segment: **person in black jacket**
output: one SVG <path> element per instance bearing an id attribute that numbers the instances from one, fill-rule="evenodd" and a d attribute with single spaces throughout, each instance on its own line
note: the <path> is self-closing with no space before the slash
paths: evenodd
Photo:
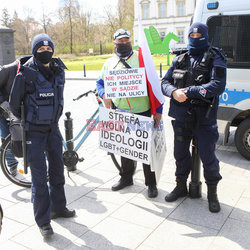
<path id="1" fill-rule="evenodd" d="M 10 93 L 15 77 L 20 66 L 21 65 L 25 63 L 31 56 L 27 56 L 16 60 L 16 61 L 10 64 L 2 66 L 0 66 L 0 134 L 2 142 L 3 142 L 5 138 L 9 135 L 9 125 L 6 119 L 12 117 L 12 114 L 10 110 L 9 103 L 9 97 Z M 11 152 L 7 152 L 6 158 L 8 166 L 13 177 L 17 174 L 17 166 L 18 162 L 15 158 L 13 154 Z"/>
<path id="2" fill-rule="evenodd" d="M 16 76 L 10 96 L 10 108 L 14 115 L 19 118 L 21 117 L 21 105 L 23 102 L 25 113 L 25 123 L 27 150 L 27 160 L 30 167 L 32 179 L 32 198 L 35 220 L 40 229 L 42 236 L 46 238 L 53 234 L 53 230 L 50 224 L 51 219 L 59 217 L 69 218 L 75 216 L 75 211 L 66 208 L 66 200 L 64 188 L 65 181 L 64 172 L 64 166 L 62 154 L 62 137 L 58 126 L 58 122 L 63 110 L 63 94 L 65 79 L 64 69 L 67 68 L 59 58 L 52 58 L 54 51 L 54 45 L 48 34 L 39 34 L 33 38 L 32 45 L 32 52 L 33 56 L 20 68 L 20 73 Z M 47 184 L 47 172 L 49 175 L 49 188 Z M 48 162 L 48 168 L 46 162 L 46 157 Z"/>
<path id="3" fill-rule="evenodd" d="M 216 143 L 219 137 L 217 123 L 217 112 L 219 101 L 219 95 L 223 93 L 226 83 L 226 58 L 222 50 L 210 45 L 208 41 L 208 29 L 207 25 L 198 22 L 192 24 L 189 29 L 188 41 L 188 51 L 174 58 L 172 63 L 162 81 L 162 90 L 163 94 L 171 98 L 170 102 L 169 115 L 175 119 L 172 122 L 174 133 L 174 155 L 176 162 L 176 186 L 173 191 L 166 195 L 165 200 L 168 202 L 172 202 L 180 198 L 188 195 L 187 184 L 187 180 L 192 168 L 192 158 L 190 152 L 190 145 L 192 138 L 196 139 L 200 157 L 204 168 L 204 176 L 207 186 L 207 196 L 210 211 L 215 213 L 221 210 L 217 194 L 217 184 L 222 178 L 220 174 L 219 160 L 217 158 L 215 153 Z"/>

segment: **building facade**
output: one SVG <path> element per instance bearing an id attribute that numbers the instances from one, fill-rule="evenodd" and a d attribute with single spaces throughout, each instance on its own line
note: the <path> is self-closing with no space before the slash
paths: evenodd
<path id="1" fill-rule="evenodd" d="M 188 29 L 194 12 L 195 4 L 196 0 L 134 0 L 134 11 L 135 15 L 134 24 L 134 43 L 137 44 L 138 38 L 138 14 L 140 13 L 143 28 L 147 28 L 150 26 L 154 26 L 158 31 L 161 37 L 164 38 L 170 31 L 179 37 L 179 42 L 171 41 L 170 44 L 171 49 L 179 48 L 183 48 L 187 47 L 187 43 Z"/>

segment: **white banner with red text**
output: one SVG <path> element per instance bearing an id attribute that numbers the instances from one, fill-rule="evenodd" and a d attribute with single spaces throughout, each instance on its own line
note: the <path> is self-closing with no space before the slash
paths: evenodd
<path id="1" fill-rule="evenodd" d="M 137 97 L 146 96 L 148 95 L 147 90 L 146 81 L 145 68 L 130 68 L 128 69 L 122 69 L 114 70 L 116 69 L 109 70 L 105 70 L 104 73 L 104 84 L 105 94 L 106 98 L 110 99 L 113 98 L 124 98 Z"/>

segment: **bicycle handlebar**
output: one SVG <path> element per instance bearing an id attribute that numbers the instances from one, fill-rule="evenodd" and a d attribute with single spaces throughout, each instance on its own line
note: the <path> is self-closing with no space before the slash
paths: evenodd
<path id="1" fill-rule="evenodd" d="M 79 100 L 81 98 L 86 96 L 87 98 L 88 94 L 92 93 L 96 95 L 97 96 L 98 95 L 97 90 L 98 89 L 93 89 L 95 90 L 90 90 L 80 95 L 76 98 L 73 99 L 73 101 Z"/>

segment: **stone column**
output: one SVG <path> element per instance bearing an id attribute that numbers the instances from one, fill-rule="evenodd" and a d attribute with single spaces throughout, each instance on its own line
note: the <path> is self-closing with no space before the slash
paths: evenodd
<path id="1" fill-rule="evenodd" d="M 8 64 L 14 61 L 15 60 L 14 41 L 14 30 L 11 29 L 6 27 L 0 26 L 0 65 L 3 65 Z"/>

